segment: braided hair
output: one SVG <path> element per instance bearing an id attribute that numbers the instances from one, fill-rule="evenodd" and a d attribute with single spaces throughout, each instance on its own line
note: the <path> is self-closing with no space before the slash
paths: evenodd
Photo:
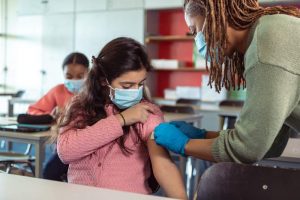
<path id="1" fill-rule="evenodd" d="M 236 50 L 231 56 L 225 56 L 224 52 L 228 44 L 226 31 L 228 26 L 229 25 L 237 30 L 244 30 L 252 27 L 257 20 L 264 15 L 283 14 L 294 16 L 300 18 L 300 12 L 298 8 L 291 6 L 284 6 L 262 7 L 259 5 L 257 0 L 184 0 L 184 12 L 189 16 L 196 16 L 201 15 L 206 17 L 206 25 L 204 31 L 207 44 L 207 53 L 206 57 L 210 56 L 211 60 L 209 68 L 206 59 L 206 69 L 210 72 L 209 79 L 209 84 L 211 88 L 213 84 L 217 92 L 219 92 L 223 86 L 228 90 L 237 88 L 240 89 L 240 86 L 246 87 L 246 82 L 243 75 L 244 71 L 244 55 Z"/>

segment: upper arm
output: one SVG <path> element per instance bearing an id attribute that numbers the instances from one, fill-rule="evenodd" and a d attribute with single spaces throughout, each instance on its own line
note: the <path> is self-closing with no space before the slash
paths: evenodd
<path id="1" fill-rule="evenodd" d="M 172 161 L 168 151 L 162 147 L 158 145 L 157 145 L 153 139 L 149 138 L 147 141 L 148 152 L 149 152 L 150 157 L 152 165 L 152 166 L 154 169 L 156 165 L 157 167 L 157 164 L 162 164 L 162 161 Z"/>

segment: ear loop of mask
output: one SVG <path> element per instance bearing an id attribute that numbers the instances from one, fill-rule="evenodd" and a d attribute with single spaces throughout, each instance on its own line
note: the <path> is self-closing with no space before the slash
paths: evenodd
<path id="1" fill-rule="evenodd" d="M 107 85 L 108 86 L 110 90 L 109 95 L 109 96 L 112 101 L 113 97 L 112 90 L 114 90 L 115 92 L 115 90 L 109 83 L 106 77 L 106 81 Z"/>
<path id="2" fill-rule="evenodd" d="M 202 32 L 205 37 L 204 33 L 204 29 L 206 25 L 206 20 L 207 22 L 206 18 L 207 20 L 206 16 L 205 18 L 201 32 Z"/>

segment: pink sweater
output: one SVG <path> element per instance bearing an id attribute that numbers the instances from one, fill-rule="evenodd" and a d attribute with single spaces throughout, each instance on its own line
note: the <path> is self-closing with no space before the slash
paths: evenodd
<path id="1" fill-rule="evenodd" d="M 74 95 L 74 94 L 68 91 L 64 84 L 60 84 L 53 88 L 37 102 L 29 106 L 27 113 L 33 115 L 50 114 L 56 106 L 61 108 L 65 107 L 65 106 Z"/>
<path id="2" fill-rule="evenodd" d="M 150 161 L 147 149 L 142 143 L 135 144 L 137 137 L 131 128 L 129 135 L 125 143 L 126 146 L 134 150 L 133 154 L 128 156 L 123 154 L 117 143 L 112 142 L 124 134 L 119 122 L 113 113 L 117 113 L 111 104 L 106 109 L 108 117 L 99 121 L 93 125 L 89 126 L 84 129 L 71 130 L 61 129 L 58 139 L 57 148 L 58 154 L 60 158 L 64 163 L 69 164 L 68 177 L 68 182 L 73 183 L 87 185 L 105 188 L 145 194 L 152 193 L 147 183 L 147 179 L 150 175 Z M 159 108 L 152 104 L 146 103 L 155 108 L 156 112 L 150 115 L 146 123 L 137 125 L 138 133 L 145 143 L 156 126 L 163 121 L 163 116 Z"/>

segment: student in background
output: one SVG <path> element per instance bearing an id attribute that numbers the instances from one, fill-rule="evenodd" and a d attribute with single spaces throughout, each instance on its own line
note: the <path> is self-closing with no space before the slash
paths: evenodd
<path id="1" fill-rule="evenodd" d="M 65 80 L 64 84 L 60 84 L 51 89 L 48 93 L 35 103 L 29 106 L 27 114 L 38 115 L 51 114 L 55 118 L 56 118 L 73 96 L 78 93 L 84 83 L 84 79 L 88 73 L 89 65 L 89 61 L 85 55 L 81 53 L 75 52 L 68 55 L 64 60 L 62 66 L 63 71 Z M 46 165 L 43 172 L 43 177 L 46 179 L 61 181 L 63 175 L 67 173 L 68 165 L 63 164 L 58 157 L 57 153 L 54 153 Z"/>
<path id="2" fill-rule="evenodd" d="M 88 76 L 83 90 L 72 102 L 59 121 L 59 133 L 57 143 L 57 148 L 59 156 L 64 163 L 69 164 L 68 177 L 68 182 L 73 183 L 132 192 L 145 194 L 149 194 L 153 192 L 149 182 L 152 173 L 151 166 L 156 179 L 169 197 L 187 199 L 182 178 L 179 171 L 166 150 L 156 144 L 150 137 L 155 127 L 163 121 L 163 116 L 159 108 L 147 100 L 144 89 L 147 74 L 151 69 L 148 57 L 143 46 L 131 38 L 117 38 L 109 43 L 102 49 L 97 58 L 93 58 L 93 66 Z"/>

